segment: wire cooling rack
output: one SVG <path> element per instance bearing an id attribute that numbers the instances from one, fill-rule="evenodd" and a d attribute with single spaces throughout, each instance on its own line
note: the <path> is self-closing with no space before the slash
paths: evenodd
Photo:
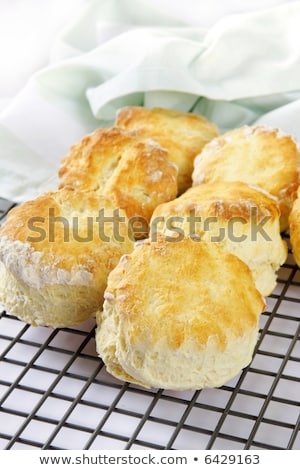
<path id="1" fill-rule="evenodd" d="M 235 378 L 220 388 L 186 392 L 176 392 L 165 390 L 149 390 L 117 380 L 107 373 L 104 365 L 95 352 L 94 321 L 90 321 L 77 328 L 52 329 L 43 327 L 32 327 L 5 312 L 0 313 L 0 449 L 181 449 L 235 449 L 300 449 L 300 376 L 300 346 L 299 342 L 300 316 L 300 272 L 290 252 L 287 262 L 279 271 L 278 285 L 271 296 L 267 299 L 268 309 L 261 317 L 259 338 L 252 363 Z"/>

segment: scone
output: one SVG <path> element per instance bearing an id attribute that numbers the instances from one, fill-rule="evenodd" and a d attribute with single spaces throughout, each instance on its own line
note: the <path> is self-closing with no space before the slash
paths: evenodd
<path id="1" fill-rule="evenodd" d="M 179 195 L 192 185 L 191 177 L 193 169 L 193 161 L 195 157 L 202 149 L 205 145 L 219 134 L 217 126 L 205 117 L 191 113 L 177 111 L 161 108 L 156 108 L 148 109 L 141 107 L 124 107 L 117 112 L 116 125 L 129 130 L 138 130 L 139 133 L 146 137 L 152 138 L 169 151 L 169 158 L 178 166 L 178 183 Z"/>
<path id="2" fill-rule="evenodd" d="M 99 129 L 84 138 L 77 144 L 71 147 L 69 154 L 63 158 L 59 172 L 60 183 L 58 188 L 75 188 L 82 191 L 96 191 L 107 196 L 119 207 L 124 210 L 128 218 L 140 218 L 141 222 L 145 221 L 145 227 L 149 222 L 154 208 L 161 203 L 173 199 L 177 194 L 177 167 L 168 159 L 168 152 L 153 140 L 143 138 L 136 133 L 115 127 L 106 129 Z"/>
<path id="3" fill-rule="evenodd" d="M 118 378 L 144 386 L 179 390 L 221 386 L 250 363 L 258 335 L 258 323 L 260 315 L 265 308 L 264 299 L 255 287 L 249 268 L 240 260 L 213 243 L 197 243 L 187 237 L 177 243 L 168 242 L 160 235 L 157 242 L 145 241 L 136 247 L 130 255 L 122 257 L 118 265 L 109 276 L 103 311 L 97 313 L 96 345 L 98 353 L 106 365 L 109 372 Z"/>
<path id="4" fill-rule="evenodd" d="M 55 192 L 48 192 L 13 209 L 9 214 L 5 223 L 0 229 L 0 301 L 10 313 L 33 325 L 44 325 L 54 327 L 64 327 L 78 324 L 93 316 L 102 305 L 104 291 L 106 287 L 108 274 L 117 264 L 121 256 L 132 251 L 134 243 L 125 214 L 114 206 L 108 198 L 91 193 L 80 193 L 69 189 Z M 112 219 L 118 219 L 115 225 Z"/>
<path id="5" fill-rule="evenodd" d="M 281 212 L 281 231 L 288 229 L 288 218 L 296 193 L 299 182 L 299 147 L 292 137 L 277 129 L 264 126 L 243 126 L 243 127 L 229 131 L 218 138 L 211 141 L 194 160 L 193 185 L 219 181 L 241 181 L 256 184 L 278 198 Z"/>
<path id="6" fill-rule="evenodd" d="M 155 232 L 162 232 L 170 239 L 175 241 L 184 235 L 199 240 L 214 242 L 221 246 L 229 252 L 237 256 L 248 265 L 252 272 L 257 288 L 263 296 L 268 296 L 273 290 L 276 285 L 276 272 L 285 261 L 287 256 L 287 246 L 280 233 L 280 211 L 276 199 L 258 187 L 252 186 L 242 182 L 217 182 L 204 184 L 191 188 L 178 198 L 157 207 L 153 214 L 151 222 L 151 238 L 155 237 Z"/>
<path id="7" fill-rule="evenodd" d="M 300 268 L 300 186 L 298 192 L 298 196 L 294 202 L 292 210 L 289 217 L 290 231 L 290 240 L 294 257 L 297 264 Z"/>

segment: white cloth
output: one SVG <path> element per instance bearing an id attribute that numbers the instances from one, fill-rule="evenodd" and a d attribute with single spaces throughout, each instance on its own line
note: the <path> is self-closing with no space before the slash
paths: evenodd
<path id="1" fill-rule="evenodd" d="M 5 106 L 0 116 L 0 196 L 22 201 L 50 189 L 56 189 L 58 164 L 72 144 L 97 127 L 112 125 L 117 108 L 126 105 L 161 106 L 203 114 L 217 123 L 221 131 L 258 122 L 280 127 L 300 140 L 300 27 L 300 2 L 269 2 L 257 11 L 222 16 L 221 12 L 213 18 L 211 9 L 207 15 L 201 16 L 208 3 L 195 0 L 184 0 L 184 9 L 179 7 L 179 2 L 146 0 L 94 0 L 81 2 L 85 8 L 57 37 L 49 50 L 51 65 L 35 73 L 9 105 Z"/>

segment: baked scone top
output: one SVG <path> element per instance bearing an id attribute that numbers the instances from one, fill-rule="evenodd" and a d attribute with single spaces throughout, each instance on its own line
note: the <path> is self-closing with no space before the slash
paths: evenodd
<path id="1" fill-rule="evenodd" d="M 185 191 L 192 183 L 191 177 L 193 169 L 193 161 L 197 154 L 203 149 L 204 145 L 220 134 L 216 125 L 205 117 L 197 114 L 166 109 L 157 107 L 151 109 L 135 106 L 123 107 L 117 112 L 116 125 L 128 130 L 136 130 L 143 136 L 152 138 L 169 151 L 169 157 L 178 167 L 178 181 L 179 193 Z"/>
<path id="2" fill-rule="evenodd" d="M 90 280 L 106 279 L 107 275 L 115 266 L 123 254 L 133 251 L 134 242 L 129 223 L 124 213 L 118 209 L 118 215 L 114 212 L 116 208 L 112 202 L 105 196 L 100 196 L 95 193 L 83 192 L 63 189 L 58 191 L 46 193 L 11 210 L 5 223 L 0 229 L 0 259 L 11 272 L 26 282 L 38 285 L 61 283 L 71 284 L 82 283 L 89 284 Z M 119 237 L 115 237 L 114 225 L 112 221 L 101 224 L 103 217 L 112 217 L 117 216 L 122 217 L 117 226 Z"/>
<path id="3" fill-rule="evenodd" d="M 76 189 L 91 191 L 102 190 L 116 168 L 120 160 L 125 149 L 137 142 L 137 133 L 124 131 L 116 127 L 110 128 L 100 128 L 85 136 L 77 143 L 72 145 L 67 155 L 62 159 L 59 171 L 60 184 L 58 188 L 69 187 Z"/>
<path id="4" fill-rule="evenodd" d="M 277 129 L 270 128 L 266 126 L 243 126 L 243 127 L 229 131 L 207 144 L 199 155 L 194 160 L 193 185 L 219 181 L 241 181 L 256 184 L 278 198 L 282 216 L 282 230 L 287 228 L 287 220 L 299 183 L 300 154 L 298 146 L 292 137 Z"/>
<path id="5" fill-rule="evenodd" d="M 129 255 L 124 256 L 109 277 L 105 298 L 113 304 L 113 310 L 122 332 L 129 344 L 136 348 L 140 344 L 150 348 L 161 341 L 171 350 L 176 351 L 183 343 L 192 341 L 200 349 L 205 346 L 209 338 L 214 337 L 219 348 L 224 349 L 230 338 L 241 337 L 256 328 L 258 317 L 265 306 L 263 298 L 256 289 L 249 269 L 242 261 L 213 244 L 203 242 L 197 243 L 188 238 L 176 243 L 167 242 L 160 235 L 157 242 L 146 241 L 140 245 Z"/>
<path id="6" fill-rule="evenodd" d="M 137 216 L 143 217 L 148 224 L 154 208 L 161 203 L 175 198 L 177 194 L 177 177 L 178 171 L 176 165 L 169 160 L 169 153 L 152 139 L 143 137 L 134 131 L 130 132 L 117 127 L 105 129 L 99 129 L 84 138 L 77 144 L 71 147 L 69 154 L 63 158 L 59 172 L 60 182 L 59 188 L 73 188 L 83 191 L 96 191 L 101 194 L 107 195 L 117 206 L 124 210 L 129 218 Z"/>
<path id="7" fill-rule="evenodd" d="M 153 213 L 153 218 L 165 215 L 167 216 L 180 214 L 188 216 L 193 209 L 197 214 L 201 214 L 202 218 L 210 216 L 216 216 L 221 220 L 227 221 L 235 217 L 239 217 L 246 222 L 250 221 L 252 216 L 256 215 L 258 223 L 263 217 L 267 216 L 273 219 L 278 219 L 280 215 L 280 210 L 277 198 L 268 193 L 258 186 L 238 181 L 226 182 L 222 181 L 219 181 L 191 187 L 179 197 L 167 203 L 159 205 Z M 253 209 L 253 208 L 255 208 L 255 215 Z"/>

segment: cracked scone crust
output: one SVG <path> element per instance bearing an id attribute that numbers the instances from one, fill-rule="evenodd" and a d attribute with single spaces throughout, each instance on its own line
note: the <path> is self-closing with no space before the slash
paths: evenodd
<path id="1" fill-rule="evenodd" d="M 279 129 L 262 126 L 245 126 L 229 131 L 207 144 L 201 153 L 194 160 L 193 185 L 219 181 L 241 181 L 256 184 L 278 198 L 281 212 L 281 231 L 288 229 L 288 218 L 296 193 L 299 183 L 300 154 L 298 145 L 291 136 L 286 134 Z"/>
<path id="2" fill-rule="evenodd" d="M 131 132 L 115 127 L 105 129 L 98 129 L 91 134 L 85 137 L 77 144 L 71 147 L 68 155 L 63 158 L 59 172 L 60 183 L 59 188 L 67 187 L 85 191 L 96 191 L 101 194 L 107 195 L 117 206 L 124 210 L 128 218 L 137 217 L 143 217 L 148 224 L 153 211 L 158 204 L 173 199 L 177 194 L 177 167 L 170 161 L 168 152 L 152 139 L 143 138 L 136 132 Z"/>
<path id="3" fill-rule="evenodd" d="M 294 202 L 292 210 L 289 217 L 290 231 L 290 240 L 294 257 L 297 264 L 300 268 L 300 186 L 298 192 L 298 196 Z"/>
<path id="4" fill-rule="evenodd" d="M 78 324 L 93 316 L 103 303 L 103 296 L 109 273 L 116 265 L 123 254 L 131 252 L 134 244 L 132 234 L 128 234 L 128 222 L 119 223 L 119 233 L 124 238 L 122 242 L 115 239 L 113 225 L 108 223 L 99 231 L 98 215 L 101 208 L 106 216 L 112 218 L 115 207 L 108 198 L 91 193 L 81 193 L 70 190 L 61 190 L 44 194 L 13 209 L 9 214 L 6 222 L 0 229 L 0 302 L 9 312 L 34 325 L 45 325 L 55 327 L 63 327 Z M 101 236 L 103 231 L 105 238 Z"/>
<path id="5" fill-rule="evenodd" d="M 103 311 L 97 313 L 96 345 L 98 353 L 105 363 L 109 372 L 121 379 L 149 387 L 158 387 L 181 390 L 220 386 L 235 375 L 250 362 L 257 339 L 259 316 L 265 308 L 264 299 L 256 289 L 249 269 L 242 261 L 214 244 L 205 242 L 197 243 L 188 238 L 176 243 L 168 242 L 160 235 L 157 242 L 146 241 L 135 248 L 131 255 L 122 257 L 118 265 L 109 276 Z"/>
<path id="6" fill-rule="evenodd" d="M 202 240 L 216 243 L 245 262 L 251 270 L 258 290 L 265 296 L 270 295 L 276 285 L 277 271 L 287 258 L 287 246 L 280 233 L 280 210 L 276 199 L 258 187 L 241 182 L 217 182 L 199 185 L 191 188 L 178 198 L 157 207 L 153 214 L 150 226 L 151 237 L 155 236 L 155 232 L 161 232 L 174 239 L 183 233 L 187 236 L 196 237 Z"/>
<path id="7" fill-rule="evenodd" d="M 169 159 L 176 164 L 178 168 L 178 189 L 180 194 L 193 184 L 191 177 L 193 169 L 193 163 L 194 159 L 208 142 L 220 134 L 216 125 L 205 117 L 192 113 L 176 111 L 157 107 L 151 109 L 135 106 L 123 107 L 117 112 L 116 125 L 128 130 L 135 130 L 145 137 L 152 138 L 169 151 Z"/>

